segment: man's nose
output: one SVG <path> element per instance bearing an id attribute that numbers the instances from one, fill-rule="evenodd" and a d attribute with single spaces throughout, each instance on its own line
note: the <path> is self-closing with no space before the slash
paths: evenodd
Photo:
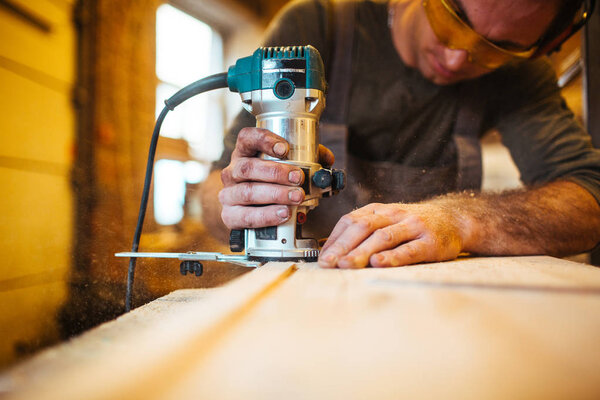
<path id="1" fill-rule="evenodd" d="M 445 67 L 449 70 L 453 72 L 457 72 L 468 62 L 469 56 L 468 52 L 466 50 L 445 48 L 444 52 L 445 62 Z"/>

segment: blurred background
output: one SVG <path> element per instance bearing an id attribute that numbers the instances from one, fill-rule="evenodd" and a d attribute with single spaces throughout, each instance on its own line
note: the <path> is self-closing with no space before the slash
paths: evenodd
<path id="1" fill-rule="evenodd" d="M 147 154 L 153 124 L 165 98 L 192 81 L 227 69 L 238 58 L 249 55 L 257 46 L 269 21 L 287 0 L 145 0 L 0 0 L 0 183 L 2 187 L 0 233 L 0 370 L 32 353 L 122 314 L 128 260 L 114 258 L 114 252 L 129 250 L 137 216 Z M 241 108 L 238 96 L 222 89 L 186 102 L 166 119 L 157 151 L 153 189 L 140 248 L 146 251 L 228 251 L 228 247 L 203 229 L 198 193 L 213 161 L 221 155 L 223 130 Z M 134 296 L 136 306 L 182 287 L 215 287 L 247 271 L 243 267 L 206 263 L 203 277 L 179 276 L 178 262 L 145 260 L 138 263 Z M 590 80 L 585 80 L 582 37 L 577 34 L 552 58 L 567 101 L 581 122 L 585 122 Z M 491 131 L 484 141 L 484 190 L 494 190 L 519 186 L 519 175 L 497 134 Z M 577 259 L 588 263 L 590 255 L 582 255 Z"/>

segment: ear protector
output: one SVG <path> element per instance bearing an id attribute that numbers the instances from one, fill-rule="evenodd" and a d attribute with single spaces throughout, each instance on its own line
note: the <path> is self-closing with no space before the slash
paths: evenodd
<path id="1" fill-rule="evenodd" d="M 542 43 L 532 57 L 537 57 L 560 50 L 560 46 L 586 24 L 590 18 L 595 8 L 595 0 L 584 0 L 572 23 L 567 28 L 557 35 L 547 41 L 543 37 Z"/>

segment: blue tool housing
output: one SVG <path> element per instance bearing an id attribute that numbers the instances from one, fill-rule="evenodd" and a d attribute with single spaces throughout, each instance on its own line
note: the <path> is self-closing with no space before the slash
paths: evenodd
<path id="1" fill-rule="evenodd" d="M 273 89 L 278 97 L 284 99 L 290 96 L 296 88 L 317 89 L 325 92 L 326 86 L 323 61 L 317 49 L 312 46 L 263 47 L 258 49 L 252 55 L 238 60 L 235 65 L 229 68 L 227 80 L 229 89 L 234 92 L 243 93 L 256 90 Z"/>

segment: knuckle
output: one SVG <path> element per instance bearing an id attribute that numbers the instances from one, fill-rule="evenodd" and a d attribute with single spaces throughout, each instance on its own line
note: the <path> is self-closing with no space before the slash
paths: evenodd
<path id="1" fill-rule="evenodd" d="M 237 142 L 244 142 L 246 141 L 253 136 L 254 130 L 254 128 L 249 127 L 245 127 L 240 130 L 238 135 Z"/>
<path id="2" fill-rule="evenodd" d="M 231 181 L 231 167 L 229 166 L 222 170 L 220 174 L 221 180 L 224 185 L 228 185 Z"/>
<path id="3" fill-rule="evenodd" d="M 372 220 L 368 218 L 361 218 L 363 219 L 356 220 L 354 223 L 357 228 L 361 231 L 365 231 L 369 232 L 373 230 L 373 228 L 374 224 Z"/>
<path id="4" fill-rule="evenodd" d="M 279 188 L 272 190 L 270 198 L 271 202 L 275 204 L 282 203 L 286 202 L 287 198 L 287 191 Z"/>
<path id="5" fill-rule="evenodd" d="M 387 229 L 379 229 L 375 231 L 374 235 L 376 240 L 386 245 L 389 245 L 394 244 L 394 236 L 392 232 L 391 232 Z"/>
<path id="6" fill-rule="evenodd" d="M 239 196 L 241 201 L 246 204 L 252 202 L 253 200 L 253 188 L 250 184 L 244 183 L 246 184 L 241 184 L 239 188 Z"/>
<path id="7" fill-rule="evenodd" d="M 349 223 L 349 218 L 350 220 L 349 214 L 345 214 L 339 219 L 339 223 L 343 224 L 345 225 Z"/>
<path id="8" fill-rule="evenodd" d="M 226 196 L 225 190 L 223 189 L 219 191 L 218 196 L 218 201 L 222 204 L 226 203 L 225 202 Z"/>
<path id="9" fill-rule="evenodd" d="M 415 259 L 419 256 L 420 252 L 419 248 L 416 246 L 412 244 L 408 244 L 407 246 L 406 244 L 404 251 L 406 255 L 410 260 L 414 260 Z"/>
<path id="10" fill-rule="evenodd" d="M 364 208 L 364 210 L 370 211 L 374 211 L 382 204 L 378 203 L 368 203 Z"/>
<path id="11" fill-rule="evenodd" d="M 263 227 L 266 223 L 266 225 L 272 225 L 271 221 L 273 220 L 271 213 L 269 212 L 269 208 L 265 207 L 262 208 L 258 210 L 260 211 L 257 213 L 257 218 L 255 222 L 254 220 L 253 227 L 257 227 L 259 223 L 262 223 Z"/>
<path id="12" fill-rule="evenodd" d="M 285 168 L 282 164 L 276 162 L 268 161 L 266 162 L 261 160 L 254 166 L 256 178 L 260 177 L 259 180 L 266 182 L 285 182 L 285 180 L 283 179 Z"/>
<path id="13" fill-rule="evenodd" d="M 281 166 L 277 165 L 273 165 L 272 167 L 268 167 L 266 171 L 268 176 L 271 181 L 279 181 L 281 177 L 284 174 L 280 171 L 282 170 Z"/>
<path id="14" fill-rule="evenodd" d="M 243 213 L 242 218 L 242 222 L 244 227 L 248 227 L 251 228 L 255 227 L 254 224 L 254 220 L 252 217 L 251 213 Z"/>
<path id="15" fill-rule="evenodd" d="M 356 217 L 350 213 L 351 214 L 346 214 L 340 218 L 340 222 L 344 224 L 345 225 L 351 225 L 355 223 L 355 221 Z"/>
<path id="16" fill-rule="evenodd" d="M 347 254 L 349 251 L 349 247 L 344 243 L 340 241 L 338 241 L 332 247 L 332 251 L 339 254 Z"/>
<path id="17" fill-rule="evenodd" d="M 233 224 L 228 211 L 228 207 L 224 207 L 221 213 L 221 218 L 224 224 L 230 229 L 231 229 L 235 228 L 234 224 Z"/>
<path id="18" fill-rule="evenodd" d="M 269 207 L 262 207 L 255 209 L 251 215 L 249 215 L 248 225 L 253 228 L 276 225 L 278 224 L 278 220 L 274 213 L 273 208 Z"/>
<path id="19" fill-rule="evenodd" d="M 289 178 L 289 174 L 293 167 L 291 167 L 286 164 L 276 162 L 275 165 L 269 167 L 270 176 L 273 181 L 280 182 L 288 182 Z"/>
<path id="20" fill-rule="evenodd" d="M 253 171 L 253 163 L 249 161 L 251 160 L 245 159 L 243 159 L 236 163 L 236 165 L 232 174 L 235 180 L 236 179 L 246 179 L 250 177 Z"/>
<path id="21" fill-rule="evenodd" d="M 250 228 L 256 228 L 273 225 L 272 221 L 271 223 L 272 218 L 267 210 L 267 207 L 256 207 L 244 213 L 242 217 L 243 221 L 245 227 Z"/>
<path id="22" fill-rule="evenodd" d="M 424 227 L 425 225 L 425 218 L 419 215 L 412 214 L 407 217 L 406 220 L 407 225 L 410 225 L 418 227 Z"/>
<path id="23" fill-rule="evenodd" d="M 436 235 L 429 235 L 424 238 L 424 242 L 427 246 L 431 248 L 438 249 L 445 247 L 446 245 L 444 238 L 440 237 Z"/>

